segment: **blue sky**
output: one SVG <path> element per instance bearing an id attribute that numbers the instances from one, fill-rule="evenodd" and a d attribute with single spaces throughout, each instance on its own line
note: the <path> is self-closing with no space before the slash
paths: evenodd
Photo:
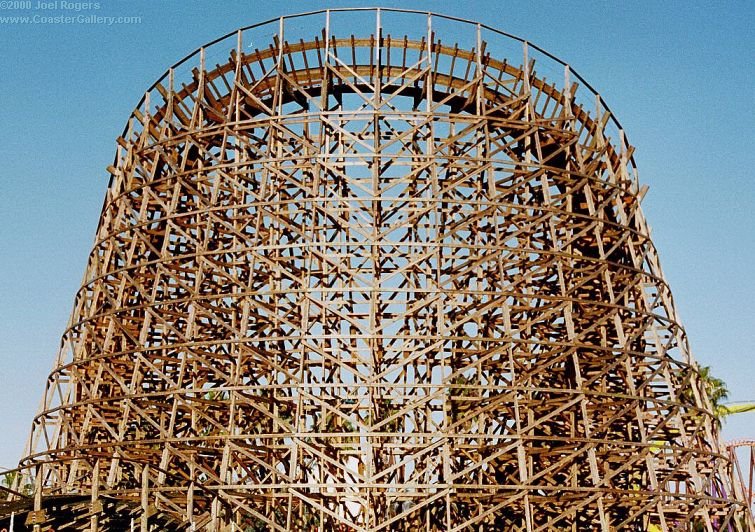
<path id="1" fill-rule="evenodd" d="M 651 187 L 643 206 L 696 358 L 729 384 L 732 400 L 755 400 L 755 55 L 755 2 L 619 2 L 431 1 L 400 2 L 385 0 L 382 5 L 420 9 L 475 19 L 527 39 L 567 61 L 601 93 L 623 125 L 636 152 L 641 182 Z M 112 162 L 116 139 L 141 93 L 171 64 L 204 43 L 234 29 L 283 14 L 324 8 L 326 3 L 307 1 L 202 2 L 99 0 L 99 8 L 64 14 L 141 17 L 138 24 L 0 24 L 0 399 L 0 466 L 13 467 L 22 450 L 86 263 L 107 183 L 106 166 Z M 725 439 L 755 437 L 755 413 L 728 420 L 724 430 Z M 0 10 L 0 16 L 31 14 L 58 15 L 62 9 L 41 10 L 27 12 Z M 369 4 L 354 0 L 329 2 L 329 8 Z"/>

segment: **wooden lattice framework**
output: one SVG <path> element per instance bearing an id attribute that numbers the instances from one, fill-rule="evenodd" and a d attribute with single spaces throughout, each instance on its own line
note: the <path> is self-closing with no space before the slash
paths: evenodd
<path id="1" fill-rule="evenodd" d="M 342 530 L 689 530 L 745 530 L 751 523 L 718 435 L 642 213 L 631 147 L 603 100 L 567 65 L 533 45 L 483 25 L 426 13 L 372 9 L 324 11 L 284 18 L 240 30 L 196 51 L 168 71 L 141 100 L 120 139 L 94 246 L 15 487 L 4 508 L 28 513 L 28 525 L 120 530 L 133 518 L 141 529 Z M 35 496 L 23 497 L 24 483 L 34 487 Z"/>
<path id="2" fill-rule="evenodd" d="M 743 500 L 746 502 L 752 513 L 755 509 L 755 440 L 739 440 L 730 442 L 726 446 L 731 460 L 733 464 L 733 469 L 735 473 L 735 480 L 737 480 L 742 488 Z"/>

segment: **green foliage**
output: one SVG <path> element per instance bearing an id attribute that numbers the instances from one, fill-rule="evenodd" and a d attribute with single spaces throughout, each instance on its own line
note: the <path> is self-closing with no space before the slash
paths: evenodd
<path id="1" fill-rule="evenodd" d="M 722 380 L 712 375 L 710 366 L 699 367 L 700 376 L 706 392 L 714 408 L 720 406 L 728 397 L 729 392 L 725 382 Z"/>
<path id="2" fill-rule="evenodd" d="M 204 396 L 205 399 L 211 401 L 227 401 L 231 395 L 228 391 L 216 390 L 211 390 L 206 392 Z"/>
<path id="3" fill-rule="evenodd" d="M 726 408 L 723 404 L 728 397 L 729 393 L 726 383 L 722 380 L 712 375 L 710 366 L 699 367 L 700 380 L 711 403 L 712 408 L 716 418 L 718 428 L 720 428 L 724 417 L 726 414 Z"/>
<path id="4" fill-rule="evenodd" d="M 13 490 L 15 484 L 18 477 L 19 473 L 18 471 L 11 471 L 4 473 L 0 473 L 3 478 L 0 484 L 6 488 Z M 24 485 L 15 488 L 18 492 L 24 495 L 30 496 L 33 492 L 33 486 L 30 482 Z"/>
<path id="5" fill-rule="evenodd" d="M 2 479 L 1 485 L 8 489 L 12 489 L 18 473 L 17 471 L 11 471 L 9 472 L 0 474 L 3 478 Z"/>

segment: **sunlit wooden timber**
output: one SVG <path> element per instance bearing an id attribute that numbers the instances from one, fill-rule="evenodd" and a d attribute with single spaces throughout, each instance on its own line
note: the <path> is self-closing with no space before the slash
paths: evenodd
<path id="1" fill-rule="evenodd" d="M 284 18 L 240 30 L 196 51 L 169 70 L 146 94 L 129 120 L 118 147 L 94 245 L 24 458 L 0 515 L 39 530 L 230 530 L 423 531 L 748 530 L 752 525 L 742 489 L 733 479 L 730 457 L 722 446 L 642 212 L 631 146 L 602 99 L 563 62 L 522 40 L 483 25 L 426 13 L 366 9 L 324 11 Z"/>
<path id="2" fill-rule="evenodd" d="M 738 441 L 728 442 L 726 446 L 733 464 L 733 468 L 735 472 L 735 478 L 739 483 L 743 490 L 744 499 L 747 503 L 751 512 L 755 509 L 755 440 L 736 440 Z"/>

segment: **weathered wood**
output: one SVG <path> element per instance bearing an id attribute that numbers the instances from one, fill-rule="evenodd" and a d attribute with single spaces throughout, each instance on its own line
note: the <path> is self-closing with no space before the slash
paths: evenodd
<path id="1" fill-rule="evenodd" d="M 480 25 L 455 21 L 457 34 L 438 34 L 452 22 L 442 16 L 404 12 L 417 34 L 393 33 L 389 20 L 400 11 L 336 10 L 268 24 L 271 43 L 257 42 L 259 27 L 233 33 L 171 68 L 135 110 L 119 143 L 96 240 L 74 308 L 21 471 L 39 470 L 33 512 L 40 512 L 55 495 L 82 495 L 49 518 L 74 530 L 160 529 L 378 530 L 597 530 L 700 527 L 743 530 L 749 515 L 724 451 L 642 213 L 631 147 L 604 101 L 572 70 L 535 47 Z M 547 82 L 534 67 L 563 70 L 563 85 Z M 518 46 L 522 53 L 503 55 L 501 41 Z M 354 26 L 340 27 L 334 15 L 354 17 Z M 316 17 L 308 39 L 300 33 Z"/>
<path id="2" fill-rule="evenodd" d="M 149 532 L 149 507 L 150 503 L 149 482 L 149 466 L 145 465 L 142 470 L 141 475 L 141 490 L 140 494 L 141 504 L 140 527 L 140 532 Z"/>

